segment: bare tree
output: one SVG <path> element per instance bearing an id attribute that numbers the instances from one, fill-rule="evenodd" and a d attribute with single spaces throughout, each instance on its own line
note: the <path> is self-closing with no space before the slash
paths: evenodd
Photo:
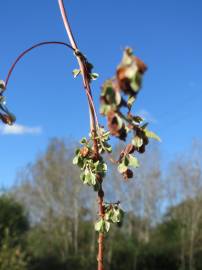
<path id="1" fill-rule="evenodd" d="M 73 246 L 74 253 L 77 253 L 79 248 L 78 244 L 79 216 L 85 206 L 84 202 L 89 190 L 81 185 L 78 179 L 78 171 L 72 164 L 72 148 L 71 146 L 67 149 L 65 142 L 54 138 L 50 143 L 46 152 L 37 159 L 35 163 L 29 165 L 18 174 L 18 184 L 15 190 L 16 195 L 26 206 L 29 210 L 30 216 L 33 224 L 37 224 L 39 222 L 47 236 L 51 235 L 49 240 L 52 244 L 57 242 L 59 247 L 61 258 L 65 259 L 70 249 L 70 245 Z M 81 189 L 86 190 L 81 193 Z"/>
<path id="2" fill-rule="evenodd" d="M 201 236 L 201 231 L 202 211 L 201 207 L 202 199 L 202 161 L 200 153 L 202 149 L 202 145 L 198 142 L 194 142 L 191 149 L 187 155 L 183 155 L 178 158 L 171 164 L 168 177 L 167 184 L 168 205 L 176 208 L 175 211 L 172 211 L 173 217 L 179 219 L 182 225 L 180 230 L 181 246 L 180 256 L 181 262 L 181 269 L 185 270 L 186 264 L 186 256 L 188 259 L 189 270 L 194 270 L 195 268 L 194 256 L 197 250 L 201 244 L 202 237 Z M 175 207 L 178 203 L 178 207 Z"/>
<path id="3" fill-rule="evenodd" d="M 127 224 L 124 228 L 131 237 L 135 235 L 138 239 L 139 243 L 147 243 L 150 239 L 150 229 L 161 220 L 163 212 L 162 208 L 164 197 L 164 186 L 161 175 L 161 163 L 160 165 L 161 158 L 159 149 L 156 144 L 152 144 L 146 154 L 140 157 L 140 162 L 143 166 L 139 168 L 131 181 L 125 182 L 120 176 L 115 167 L 111 170 L 112 172 L 109 178 L 106 182 L 107 187 L 105 188 L 108 192 L 108 197 L 110 197 L 112 201 L 117 201 L 117 198 L 120 198 L 121 205 L 124 205 L 124 209 L 127 217 Z M 135 270 L 139 254 L 137 245 L 134 261 L 134 268 Z M 116 156 L 122 149 L 122 145 L 117 145 L 115 153 Z M 109 259 L 108 264 L 110 264 L 110 259 L 113 252 L 108 246 Z M 115 237 L 116 231 L 111 231 L 111 238 Z"/>

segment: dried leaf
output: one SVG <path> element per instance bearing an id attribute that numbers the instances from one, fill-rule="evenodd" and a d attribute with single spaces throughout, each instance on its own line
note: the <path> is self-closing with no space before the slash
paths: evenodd
<path id="1" fill-rule="evenodd" d="M 5 82 L 2 80 L 0 80 L 0 88 L 1 90 L 5 90 Z"/>
<path id="2" fill-rule="evenodd" d="M 133 178 L 133 171 L 129 169 L 128 169 L 122 174 L 125 180 L 127 180 L 131 178 Z"/>
<path id="3" fill-rule="evenodd" d="M 85 146 L 80 149 L 80 153 L 82 157 L 86 157 L 89 153 L 89 151 L 88 147 Z"/>

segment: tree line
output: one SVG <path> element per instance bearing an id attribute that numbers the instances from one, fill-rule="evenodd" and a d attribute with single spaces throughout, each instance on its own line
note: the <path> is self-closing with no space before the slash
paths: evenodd
<path id="1" fill-rule="evenodd" d="M 200 155 L 202 148 L 201 142 L 194 142 L 188 153 L 184 153 L 171 162 L 166 171 L 162 169 L 161 153 L 159 148 L 154 143 L 146 155 L 140 158 L 140 162 L 145 165 L 137 169 L 133 179 L 126 181 L 120 178 L 116 168 L 109 163 L 112 172 L 105 181 L 106 196 L 110 202 L 116 202 L 118 197 L 125 212 L 124 225 L 114 226 L 110 235 L 106 236 L 107 253 L 105 258 L 106 270 L 159 270 L 201 270 L 202 260 L 202 160 Z M 93 197 L 88 187 L 81 184 L 78 171 L 72 163 L 73 150 L 75 146 L 73 142 L 57 139 L 52 139 L 45 152 L 36 158 L 35 162 L 29 164 L 17 174 L 17 184 L 7 191 L 0 194 L 0 270 L 8 269 L 15 270 L 37 270 L 96 269 L 95 259 L 97 252 L 96 233 L 93 228 L 93 223 L 97 217 L 96 192 Z M 118 154 L 122 146 L 117 145 L 116 150 Z"/>

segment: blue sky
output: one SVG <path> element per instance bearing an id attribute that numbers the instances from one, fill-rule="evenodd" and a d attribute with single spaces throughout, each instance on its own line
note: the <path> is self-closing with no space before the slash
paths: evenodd
<path id="1" fill-rule="evenodd" d="M 103 81 L 113 75 L 116 67 L 120 60 L 124 46 L 132 46 L 136 53 L 150 67 L 145 77 L 143 89 L 138 98 L 135 110 L 146 116 L 151 122 L 151 129 L 157 132 L 163 140 L 161 146 L 163 153 L 164 163 L 189 147 L 193 138 L 202 139 L 201 117 L 202 113 L 202 78 L 201 74 L 202 58 L 202 18 L 201 14 L 202 4 L 201 0 L 146 0 L 138 1 L 134 0 L 116 1 L 103 0 L 99 1 L 85 0 L 69 1 L 65 1 L 74 34 L 81 51 L 86 54 L 95 67 L 95 71 L 100 74 L 100 79 L 93 83 L 93 94 L 98 108 L 100 87 Z M 66 138 L 77 139 L 88 133 L 89 128 L 87 103 L 80 79 L 73 79 L 71 72 L 78 65 L 73 57 L 71 51 L 59 46 L 51 46 L 37 49 L 25 57 L 18 65 L 12 76 L 6 93 L 8 106 L 17 115 L 17 127 L 18 135 L 6 134 L 4 129 L 0 126 L 1 167 L 0 174 L 0 186 L 11 186 L 15 180 L 16 171 L 32 160 L 46 148 L 49 139 L 55 136 Z M 17 1 L 7 0 L 2 0 L 0 21 L 1 29 L 0 56 L 0 77 L 4 80 L 11 64 L 21 51 L 35 43 L 46 40 L 55 40 L 68 42 L 59 11 L 57 1 L 41 0 L 30 1 L 24 0 Z"/>

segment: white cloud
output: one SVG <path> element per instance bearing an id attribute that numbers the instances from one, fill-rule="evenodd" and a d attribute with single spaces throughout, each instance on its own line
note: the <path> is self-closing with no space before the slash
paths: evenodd
<path id="1" fill-rule="evenodd" d="M 15 124 L 11 126 L 7 125 L 1 125 L 0 128 L 0 134 L 5 135 L 16 135 L 33 134 L 31 135 L 40 134 L 42 132 L 42 128 L 40 127 L 28 127 L 23 125 L 17 124 Z"/>
<path id="2" fill-rule="evenodd" d="M 137 114 L 137 115 L 141 116 L 144 120 L 154 124 L 157 123 L 157 119 L 146 110 L 145 109 L 141 109 Z"/>

